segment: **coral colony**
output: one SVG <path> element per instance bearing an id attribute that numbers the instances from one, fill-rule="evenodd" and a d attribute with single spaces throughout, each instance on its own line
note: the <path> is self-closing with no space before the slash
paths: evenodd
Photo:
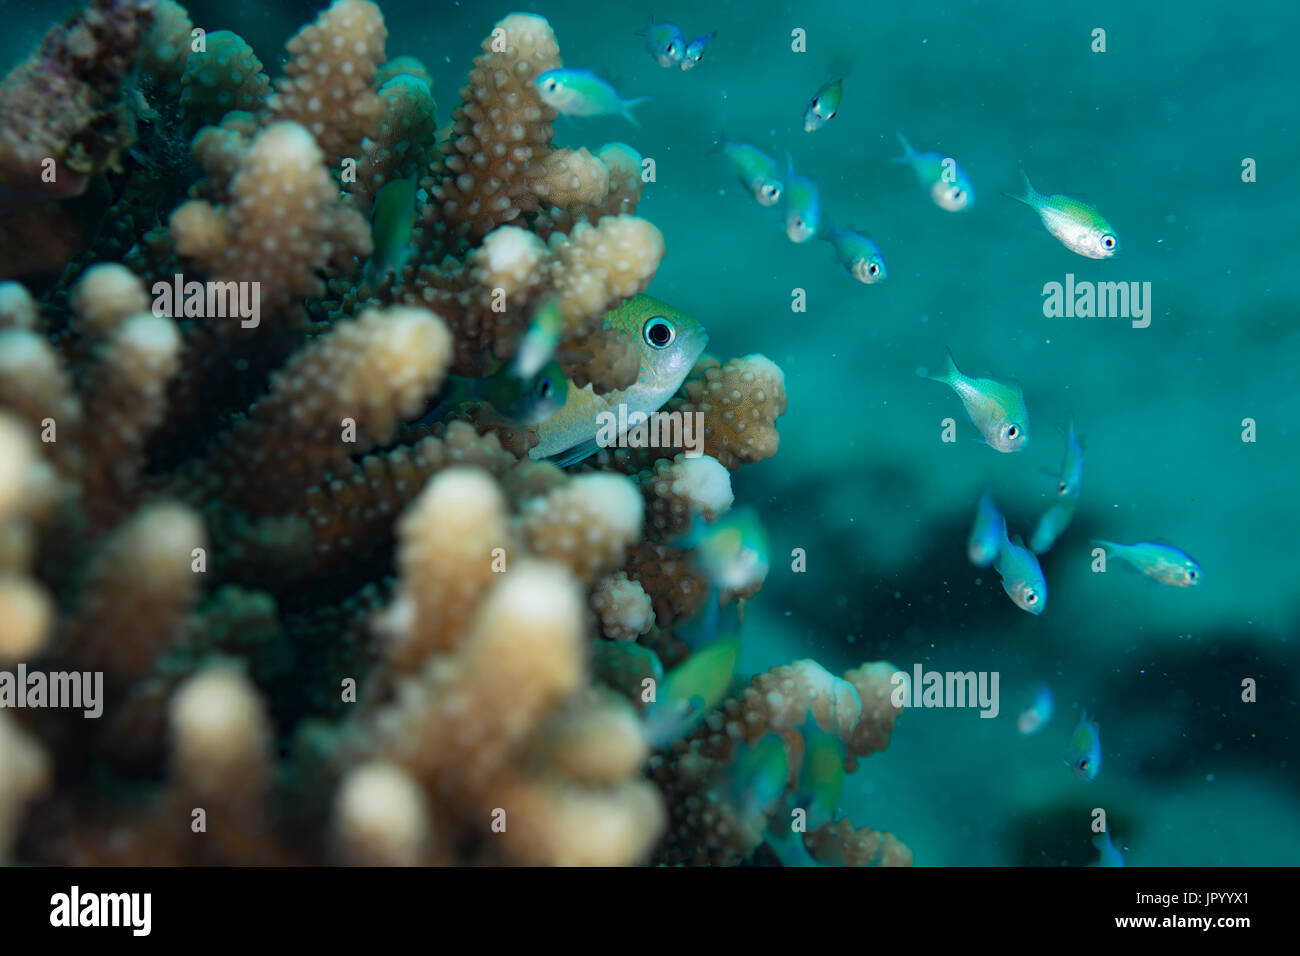
<path id="1" fill-rule="evenodd" d="M 844 771 L 887 745 L 900 709 L 890 701 L 892 664 L 870 663 L 837 677 L 808 659 L 735 682 L 727 669 L 713 694 L 689 692 L 698 660 L 685 630 L 720 603 L 722 620 L 761 587 L 767 561 L 739 587 L 712 586 L 684 537 L 696 523 L 717 521 L 732 505 L 731 472 L 773 456 L 786 403 L 782 371 L 765 357 L 701 358 L 664 411 L 703 425 L 698 448 L 607 446 L 568 471 L 529 456 L 537 431 L 474 401 L 433 412 L 447 376 L 487 377 L 514 355 L 536 313 L 553 304 L 564 318 L 554 355 L 572 383 L 604 395 L 636 380 L 636 342 L 602 324 L 606 313 L 647 288 L 667 250 L 657 226 L 637 216 L 640 156 L 620 143 L 593 151 L 551 147 L 555 110 L 540 97 L 534 78 L 564 66 L 555 35 L 543 17 L 516 13 L 490 25 L 448 125 L 439 127 L 428 72 L 413 58 L 388 59 L 381 8 L 366 0 L 338 0 L 289 40 L 283 74 L 273 80 L 239 35 L 199 31 L 174 0 L 97 0 L 46 38 L 0 87 L 0 668 L 13 695 L 18 675 L 70 690 L 83 674 L 103 675 L 92 707 L 0 706 L 0 860 L 44 864 L 534 864 L 739 863 L 799 816 L 804 742 L 830 745 Z M 901 842 L 835 814 L 813 815 L 793 839 L 811 863 L 910 864 Z M 387 184 L 416 182 L 411 252 L 395 269 L 368 269 Z M 646 711 L 655 707 L 673 733 L 650 741 Z M 682 688 L 683 700 L 656 700 L 654 689 Z"/>

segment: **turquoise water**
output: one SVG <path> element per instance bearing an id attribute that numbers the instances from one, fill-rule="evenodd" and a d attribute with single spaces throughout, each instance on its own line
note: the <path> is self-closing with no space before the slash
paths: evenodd
<path id="1" fill-rule="evenodd" d="M 719 356 L 764 353 L 784 369 L 789 402 L 777 457 L 734 474 L 737 501 L 758 507 L 772 538 L 773 572 L 745 615 L 744 671 L 811 656 L 833 671 L 884 658 L 904 669 L 998 673 L 1000 716 L 982 720 L 975 709 L 916 709 L 903 715 L 890 747 L 849 778 L 843 808 L 855 822 L 898 834 L 922 865 L 1050 865 L 1091 863 L 1090 812 L 1103 807 L 1128 865 L 1252 865 L 1300 863 L 1300 674 L 1295 655 L 1300 623 L 1300 518 L 1295 489 L 1300 454 L 1295 223 L 1300 217 L 1291 164 L 1299 153 L 1293 43 L 1300 11 L 1285 4 L 1091 3 L 1077 10 L 1033 1 L 935 4 L 705 2 L 653 10 L 691 35 L 719 33 L 694 71 L 660 69 L 635 35 L 649 10 L 588 3 L 381 3 L 389 29 L 388 56 L 417 55 L 429 68 L 444 123 L 483 35 L 512 8 L 547 16 L 567 65 L 601 72 L 627 97 L 649 95 L 637 128 L 620 118 L 572 119 L 557 126 L 561 146 L 626 141 L 656 165 L 637 212 L 663 230 L 668 252 L 649 291 L 701 319 Z M 992 571 L 968 563 L 965 542 L 979 490 L 991 483 L 1013 531 L 1026 536 L 1053 495 L 1063 444 L 1054 427 L 1073 415 L 1087 448 L 1082 495 L 1074 522 L 1043 562 L 1051 601 L 1039 618 L 1017 609 Z M 788 149 L 798 170 L 816 181 L 835 223 L 869 232 L 887 258 L 889 279 L 869 288 L 846 274 L 824 242 L 790 243 L 777 210 L 758 206 L 711 149 L 722 132 L 780 158 Z M 954 394 L 915 373 L 939 368 L 947 345 L 965 371 L 1019 381 L 1033 422 L 1031 445 L 1011 456 L 980 445 Z M 1022 167 L 1041 191 L 1082 197 L 1104 212 L 1123 242 L 1120 257 L 1097 262 L 1069 253 L 1023 207 L 998 194 L 1016 190 Z M 1165 537 L 1197 557 L 1206 579 L 1199 588 L 1160 587 L 1119 569 L 1093 574 L 1089 538 L 1131 541 Z M 244 35 L 274 75 L 285 38 L 316 13 L 318 4 L 189 3 L 195 23 Z M 1046 318 L 1042 289 L 1065 279 L 1151 283 L 1151 325 L 1136 329 L 1127 318 Z M 958 159 L 975 183 L 976 204 L 959 215 L 939 210 L 896 156 L 896 135 Z M 1082 710 L 1100 722 L 1104 769 L 1093 783 L 1077 780 L 1061 761 Z M 814 91 L 838 75 L 846 81 L 840 113 L 816 133 L 802 132 L 803 111 Z M 1052 687 L 1057 713 L 1039 735 L 1019 735 L 1015 719 L 1042 682 Z M 47 6 L 2 41 L 6 64 L 35 42 L 52 15 Z M 956 419 L 958 441 L 941 441 L 943 419 Z M 1241 701 L 1244 679 L 1258 683 L 1258 702 Z M 806 53 L 790 50 L 793 29 L 806 31 Z M 1242 182 L 1244 159 L 1256 161 L 1258 182 Z M 790 553 L 805 550 L 807 571 L 792 571 Z M 1105 29 L 1106 52 L 1092 52 L 1094 28 Z M 792 312 L 794 289 L 806 293 L 806 312 Z M 1256 441 L 1242 441 L 1244 418 L 1256 422 Z"/>

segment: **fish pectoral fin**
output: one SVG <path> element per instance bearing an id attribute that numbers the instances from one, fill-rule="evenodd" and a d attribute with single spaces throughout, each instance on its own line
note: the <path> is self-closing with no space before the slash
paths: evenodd
<path id="1" fill-rule="evenodd" d="M 547 460 L 561 468 L 566 468 L 582 461 L 594 454 L 600 449 L 595 436 L 570 448 L 551 456 Z"/>

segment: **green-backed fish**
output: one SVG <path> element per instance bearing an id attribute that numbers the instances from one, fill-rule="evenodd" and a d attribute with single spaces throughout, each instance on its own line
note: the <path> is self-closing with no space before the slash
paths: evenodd
<path id="1" fill-rule="evenodd" d="M 782 199 L 784 188 L 777 162 L 753 146 L 729 141 L 724 135 L 715 150 L 720 153 L 728 160 L 741 184 L 751 192 L 757 202 L 764 206 L 773 206 Z"/>
<path id="2" fill-rule="evenodd" d="M 985 487 L 977 505 L 976 516 L 968 541 L 968 558 L 977 567 L 986 567 L 992 564 L 997 557 L 1002 541 L 1006 535 L 1006 523 L 994 500 L 991 487 Z"/>
<path id="3" fill-rule="evenodd" d="M 1100 744 L 1099 727 L 1097 723 L 1088 719 L 1084 710 L 1080 722 L 1076 727 L 1071 737 L 1068 754 L 1064 759 L 1076 777 L 1090 781 L 1094 780 L 1100 771 L 1102 759 Z"/>
<path id="4" fill-rule="evenodd" d="M 836 228 L 827 215 L 825 219 L 826 229 L 823 238 L 830 243 L 838 260 L 856 280 L 865 284 L 876 284 L 888 277 L 883 254 L 873 240 L 866 236 L 854 231 L 843 231 Z"/>
<path id="5" fill-rule="evenodd" d="M 1083 468 L 1083 446 L 1076 432 L 1072 415 L 1065 430 L 1061 430 L 1065 441 L 1065 451 L 1057 485 L 1058 498 L 1078 498 L 1080 494 Z"/>
<path id="6" fill-rule="evenodd" d="M 720 638 L 693 653 L 665 676 L 657 689 L 654 701 L 650 703 L 645 712 L 647 741 L 655 748 L 661 748 L 684 736 L 692 730 L 699 720 L 720 702 L 730 689 L 740 651 L 740 637 L 733 633 Z"/>
<path id="7" fill-rule="evenodd" d="M 598 451 L 596 437 L 600 430 L 603 413 L 625 420 L 638 420 L 661 407 L 677 390 L 707 345 L 708 337 L 703 327 L 687 314 L 649 295 L 639 294 L 606 314 L 604 322 L 606 328 L 618 329 L 635 336 L 640 355 L 640 369 L 637 381 L 627 388 L 597 395 L 590 383 L 581 389 L 569 388 L 565 405 L 538 426 L 539 442 L 529 453 L 533 459 L 551 458 L 563 468 L 580 461 Z"/>
<path id="8" fill-rule="evenodd" d="M 572 68 L 559 68 L 540 73 L 535 80 L 542 100 L 560 113 L 572 116 L 590 116 L 620 115 L 635 125 L 640 125 L 632 111 L 633 107 L 649 100 L 649 96 L 630 99 L 622 99 L 611 85 L 591 72 Z"/>
<path id="9" fill-rule="evenodd" d="M 843 79 L 836 79 L 823 85 L 813 97 L 805 111 L 804 118 L 804 131 L 809 132 L 818 130 L 837 114 L 843 95 Z"/>
<path id="10" fill-rule="evenodd" d="M 1030 207 L 1038 214 L 1045 228 L 1069 250 L 1081 256 L 1093 259 L 1107 259 L 1119 253 L 1119 240 L 1113 227 L 1094 207 L 1065 195 L 1045 195 L 1035 190 L 1026 174 L 1022 171 L 1023 189 L 1020 195 L 1002 194 Z"/>
<path id="11" fill-rule="evenodd" d="M 821 229 L 821 211 L 819 189 L 813 181 L 795 172 L 792 158 L 787 151 L 787 167 L 785 177 L 784 211 L 786 232 L 791 241 L 798 243 L 806 242 L 816 237 Z"/>
<path id="12" fill-rule="evenodd" d="M 741 743 L 737 744 L 735 757 L 723 772 L 715 790 L 725 794 L 745 824 L 755 825 L 770 812 L 776 802 L 781 798 L 789 784 L 789 754 L 781 737 L 774 733 L 768 733 L 752 746 Z"/>
<path id="13" fill-rule="evenodd" d="M 917 152 L 901 133 L 896 133 L 905 153 L 895 158 L 891 161 L 911 166 L 919 182 L 929 191 L 932 201 L 942 209 L 952 212 L 964 211 L 974 205 L 975 197 L 974 187 L 967 173 L 954 158 L 935 152 Z"/>
<path id="14" fill-rule="evenodd" d="M 670 68 L 677 65 L 683 60 L 687 47 L 683 32 L 676 23 L 657 23 L 651 15 L 648 25 L 636 34 L 645 38 L 647 48 L 660 67 Z"/>
<path id="15" fill-rule="evenodd" d="M 808 810 L 807 823 L 810 829 L 833 821 L 840 802 L 846 775 L 844 766 L 847 755 L 844 743 L 836 736 L 820 729 L 810 713 L 801 730 L 804 746 L 803 760 L 799 770 L 797 801 Z"/>
<path id="16" fill-rule="evenodd" d="M 946 371 L 940 376 L 922 376 L 951 387 L 961 400 L 968 415 L 982 435 L 985 442 L 999 452 L 1010 453 L 1023 450 L 1029 442 L 1029 421 L 1022 391 L 1018 385 L 1003 383 L 991 378 L 971 378 L 957 368 L 950 350 L 945 349 Z"/>
<path id="17" fill-rule="evenodd" d="M 414 176 L 386 183 L 376 195 L 372 217 L 372 238 L 373 252 L 367 264 L 367 271 L 372 279 L 381 279 L 389 270 L 399 275 L 413 248 L 411 241 L 415 212 L 416 186 Z"/>
<path id="18" fill-rule="evenodd" d="M 1019 608 L 1037 616 L 1043 613 L 1047 601 L 1047 589 L 1043 572 L 1035 555 L 1024 547 L 1019 535 L 1011 539 L 1007 539 L 1004 526 L 1002 540 L 994 566 L 1001 578 L 1004 591 Z"/>
<path id="19" fill-rule="evenodd" d="M 1163 584 L 1180 587 L 1197 587 L 1203 582 L 1203 571 L 1198 562 L 1185 552 L 1170 544 L 1158 542 L 1140 542 L 1130 545 L 1123 545 L 1104 540 L 1096 540 L 1092 543 L 1106 549 L 1112 557 L 1116 557 L 1126 562 L 1144 574 Z"/>

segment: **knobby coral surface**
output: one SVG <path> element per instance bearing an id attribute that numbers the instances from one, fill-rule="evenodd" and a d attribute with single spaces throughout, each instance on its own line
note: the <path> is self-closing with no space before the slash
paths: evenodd
<path id="1" fill-rule="evenodd" d="M 0 860 L 46 863 L 630 864 L 650 861 L 736 863 L 756 850 L 761 822 L 743 818 L 714 784 L 758 731 L 786 732 L 792 749 L 807 709 L 844 742 L 847 764 L 885 746 L 897 715 L 881 697 L 881 664 L 832 679 L 806 661 L 759 676 L 686 737 L 652 755 L 641 711 L 643 680 L 659 681 L 686 653 L 677 629 L 701 611 L 709 585 L 682 533 L 730 509 L 732 470 L 773 456 L 786 399 L 782 371 L 766 358 L 702 359 L 668 408 L 703 414 L 705 458 L 675 448 L 608 450 L 570 472 L 526 457 L 537 436 L 460 409 L 430 419 L 448 375 L 485 376 L 513 355 L 534 313 L 554 301 L 564 317 L 558 356 L 572 380 L 605 393 L 637 375 L 624 340 L 601 328 L 605 312 L 648 286 L 666 249 L 659 229 L 637 215 L 640 155 L 627 144 L 565 150 L 551 145 L 555 112 L 538 98 L 533 78 L 564 63 L 547 21 L 513 13 L 491 27 L 441 133 L 429 73 L 411 56 L 388 60 L 385 18 L 369 0 L 338 0 L 289 40 L 283 74 L 273 80 L 241 37 L 221 31 L 196 44 L 189 15 L 173 0 L 96 0 L 0 84 L 0 247 L 36 249 L 52 216 L 77 240 L 39 245 L 40 256 L 5 256 L 0 295 L 0 670 L 102 674 L 97 718 L 71 707 L 0 707 Z M 407 177 L 417 186 L 410 257 L 381 269 L 367 218 L 386 185 Z M 807 848 L 822 863 L 908 862 L 898 841 L 840 820 L 810 833 Z M 847 686 L 858 707 L 824 705 Z"/>

